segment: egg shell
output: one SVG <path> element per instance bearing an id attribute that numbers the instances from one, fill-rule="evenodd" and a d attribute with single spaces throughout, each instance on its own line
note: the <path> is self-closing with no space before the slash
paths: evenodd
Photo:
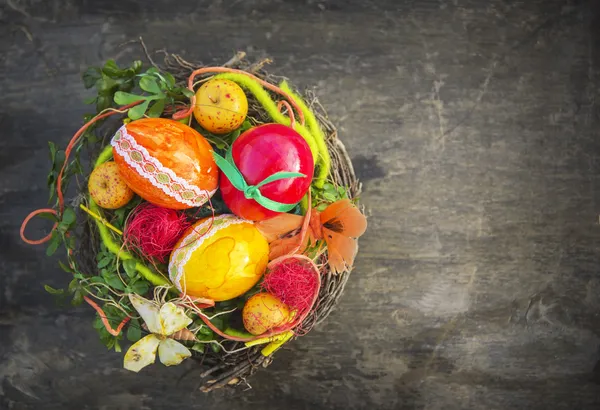
<path id="1" fill-rule="evenodd" d="M 305 177 L 288 178 L 268 183 L 260 188 L 262 195 L 270 199 L 281 203 L 290 204 L 299 202 L 306 193 L 310 187 L 314 171 L 314 162 L 310 148 L 302 136 L 290 127 L 279 124 L 265 124 L 251 129 L 245 132 L 236 139 L 232 145 L 232 156 L 235 163 L 248 185 L 256 185 L 275 173 L 282 171 L 303 173 Z M 224 202 L 233 213 L 245 219 L 259 221 L 271 218 L 279 214 L 260 205 L 254 199 L 247 199 L 242 191 L 237 190 L 231 183 L 224 173 L 220 175 L 220 187 Z"/>
<path id="2" fill-rule="evenodd" d="M 236 298 L 251 289 L 261 278 L 268 262 L 269 244 L 252 222 L 228 214 L 215 217 L 211 224 L 211 218 L 202 219 L 188 229 L 176 245 L 171 255 L 168 268 L 170 279 L 179 290 L 191 296 L 207 298 L 217 301 L 222 301 Z"/>
<path id="3" fill-rule="evenodd" d="M 120 128 L 111 141 L 115 163 L 119 166 L 119 172 L 129 187 L 142 198 L 158 206 L 174 209 L 186 209 L 203 205 L 216 191 L 218 183 L 218 168 L 214 161 L 210 144 L 197 131 L 182 123 L 164 118 L 144 118 L 127 124 Z"/>
<path id="4" fill-rule="evenodd" d="M 240 127 L 246 118 L 248 110 L 248 103 L 247 98 L 243 90 L 239 85 L 232 81 L 224 79 L 214 79 L 204 83 L 196 93 L 196 99 L 193 113 L 196 120 L 203 128 L 212 133 L 217 134 L 226 134 Z"/>
<path id="5" fill-rule="evenodd" d="M 117 209 L 126 205 L 133 197 L 134 193 L 125 182 L 120 175 L 117 164 L 113 160 L 100 165 L 93 170 L 88 180 L 88 190 L 93 200 L 101 207 L 107 209 Z"/>
<path id="6" fill-rule="evenodd" d="M 284 324 L 290 319 L 290 309 L 280 299 L 273 295 L 268 293 L 259 293 L 250 297 L 244 306 L 242 313 L 243 321 L 245 329 L 250 333 L 254 335 L 261 335 L 269 330 Z"/>

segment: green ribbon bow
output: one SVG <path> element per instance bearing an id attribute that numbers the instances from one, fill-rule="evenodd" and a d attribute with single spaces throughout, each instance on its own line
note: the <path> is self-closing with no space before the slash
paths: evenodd
<path id="1" fill-rule="evenodd" d="M 277 212 L 287 212 L 295 207 L 298 203 L 287 204 L 274 201 L 262 195 L 260 188 L 269 183 L 282 179 L 298 177 L 307 177 L 304 174 L 295 172 L 286 172 L 280 171 L 266 178 L 256 185 L 252 186 L 247 184 L 243 176 L 235 164 L 232 155 L 231 146 L 226 154 L 225 159 L 213 150 L 213 157 L 217 165 L 235 188 L 243 192 L 246 199 L 252 199 L 262 206 L 270 210 Z"/>

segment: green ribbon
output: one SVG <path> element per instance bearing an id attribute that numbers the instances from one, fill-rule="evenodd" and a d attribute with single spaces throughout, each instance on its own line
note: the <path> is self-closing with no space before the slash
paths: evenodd
<path id="1" fill-rule="evenodd" d="M 246 199 L 252 199 L 262 206 L 272 211 L 279 212 L 287 212 L 295 207 L 298 203 L 287 204 L 274 201 L 262 195 L 260 188 L 265 185 L 272 182 L 288 178 L 301 177 L 307 177 L 303 173 L 280 171 L 266 178 L 258 184 L 252 186 L 248 184 L 234 162 L 230 146 L 225 158 L 213 151 L 213 157 L 217 165 L 236 189 L 243 192 Z"/>

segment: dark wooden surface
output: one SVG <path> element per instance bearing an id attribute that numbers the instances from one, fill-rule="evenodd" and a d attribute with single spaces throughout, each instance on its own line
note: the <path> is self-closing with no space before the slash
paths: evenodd
<path id="1" fill-rule="evenodd" d="M 504 0 L 292 1 L 87 1 L 5 0 L 0 7 L 0 172 L 0 409 L 25 409 L 600 409 L 599 318 L 600 299 L 599 152 L 600 7 L 597 1 Z M 360 256 L 339 307 L 324 324 L 278 353 L 273 366 L 250 380 L 252 391 L 204 395 L 196 391 L 198 375 L 190 361 L 176 368 L 152 367 L 136 376 L 121 369 L 122 355 L 105 352 L 91 326 L 93 311 L 85 306 L 75 310 L 57 308 L 40 285 L 64 286 L 70 280 L 39 247 L 28 247 L 18 239 L 18 224 L 30 210 L 46 205 L 47 140 L 64 144 L 79 126 L 86 95 L 78 76 L 88 66 L 113 57 L 124 63 L 142 55 L 138 46 L 125 43 L 142 35 L 151 50 L 164 48 L 204 62 L 225 61 L 237 50 L 274 57 L 273 71 L 290 76 L 298 85 L 315 87 L 339 128 L 364 184 L 363 200 L 370 216 L 370 229 L 362 239 Z"/>

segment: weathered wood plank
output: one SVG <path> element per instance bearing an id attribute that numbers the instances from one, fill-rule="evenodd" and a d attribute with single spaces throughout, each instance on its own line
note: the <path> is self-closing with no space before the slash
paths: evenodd
<path id="1" fill-rule="evenodd" d="M 0 7 L 0 85 L 4 98 L 1 107 L 0 169 L 6 177 L 0 183 L 0 376 L 0 407 L 29 409 L 116 408 L 378 408 L 593 409 L 600 405 L 598 358 L 600 291 L 600 229 L 598 223 L 600 152 L 599 110 L 596 104 L 600 71 L 600 8 L 592 1 L 479 2 L 474 0 L 404 1 L 241 2 L 41 1 L 11 1 Z M 338 308 L 322 326 L 281 351 L 269 371 L 258 372 L 248 393 L 195 394 L 197 373 L 175 381 L 193 368 L 192 362 L 170 370 L 157 366 L 137 376 L 121 371 L 121 356 L 105 352 L 90 325 L 92 312 L 84 308 L 73 311 L 56 308 L 39 283 L 68 284 L 68 279 L 41 250 L 18 242 L 19 220 L 31 209 L 45 204 L 46 141 L 66 143 L 86 110 L 80 103 L 87 94 L 77 81 L 84 67 L 112 57 L 124 62 L 142 56 L 139 48 L 126 42 L 141 35 L 152 49 L 168 48 L 196 61 L 226 61 L 235 50 L 274 57 L 274 68 L 302 86 L 315 87 L 334 120 L 364 182 L 363 201 L 370 215 L 370 229 L 362 240 L 357 266 Z"/>

